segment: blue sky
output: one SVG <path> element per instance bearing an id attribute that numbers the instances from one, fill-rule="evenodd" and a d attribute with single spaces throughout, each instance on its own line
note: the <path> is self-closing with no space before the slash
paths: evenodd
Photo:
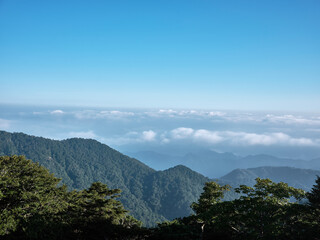
<path id="1" fill-rule="evenodd" d="M 188 108 L 207 109 L 305 111 L 319 112 L 320 94 L 320 4 L 318 0 L 300 1 L 168 1 L 33 1 L 1 0 L 0 5 L 0 82 L 1 90 L 0 103 L 39 105 L 153 108 Z"/>

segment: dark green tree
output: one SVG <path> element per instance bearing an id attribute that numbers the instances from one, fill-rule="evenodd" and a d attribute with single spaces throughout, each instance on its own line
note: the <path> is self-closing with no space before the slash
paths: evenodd
<path id="1" fill-rule="evenodd" d="M 152 236 L 148 239 L 157 240 L 167 239 L 178 240 L 198 240 L 201 236 L 201 227 L 200 229 L 201 224 L 199 224 L 195 216 L 190 216 L 188 217 L 175 219 L 172 221 L 166 221 L 158 224 L 157 228 L 153 229 L 152 232 Z"/>
<path id="2" fill-rule="evenodd" d="M 308 206 L 310 206 L 309 212 L 305 216 L 306 220 L 309 224 L 308 225 L 317 236 L 317 233 L 320 237 L 320 178 L 318 175 L 315 181 L 315 184 L 311 190 L 311 191 L 306 194 L 308 201 Z"/>
<path id="3" fill-rule="evenodd" d="M 320 210 L 320 178 L 318 175 L 317 178 L 315 181 L 316 184 L 314 185 L 310 192 L 307 193 L 307 198 L 311 206 Z"/>
<path id="4" fill-rule="evenodd" d="M 23 156 L 13 156 L 11 157 L 5 156 L 0 158 L 0 235 L 15 236 L 15 239 L 28 237 L 31 238 L 44 238 L 59 234 L 60 216 L 60 212 L 67 208 L 67 202 L 63 200 L 66 193 L 66 186 L 57 187 L 60 180 L 56 178 L 44 168 L 35 163 L 30 160 L 26 160 Z"/>
<path id="5" fill-rule="evenodd" d="M 124 209 L 122 204 L 117 199 L 121 191 L 118 189 L 113 189 L 111 190 L 104 184 L 97 182 L 92 184 L 90 188 L 80 191 L 72 191 L 69 195 L 67 200 L 69 204 L 64 219 L 68 219 L 68 226 L 71 227 L 71 233 L 69 229 L 69 234 L 73 235 L 73 238 L 82 239 L 95 239 L 116 238 L 120 237 L 122 232 L 129 234 L 125 229 L 136 229 L 141 227 L 142 223 L 127 214 L 128 211 Z"/>
<path id="6" fill-rule="evenodd" d="M 141 223 L 127 214 L 127 212 L 116 198 L 119 197 L 120 189 L 109 189 L 105 184 L 99 183 L 93 183 L 90 188 L 80 191 L 75 191 L 69 192 L 64 185 L 58 186 L 60 179 L 56 178 L 43 167 L 38 164 L 26 159 L 22 156 L 0 157 L 0 233 L 1 239 L 85 239 L 121 239 L 138 236 Z M 134 234 L 128 231 L 128 229 L 133 229 Z"/>
<path id="7" fill-rule="evenodd" d="M 202 234 L 201 238 L 204 238 L 205 230 L 206 225 L 214 225 L 215 221 L 219 216 L 222 210 L 221 207 L 223 206 L 221 203 L 225 192 L 231 190 L 229 185 L 220 186 L 216 181 L 206 182 L 198 201 L 191 204 L 191 208 L 195 211 L 198 222 L 201 224 L 201 230 Z"/>
<path id="8" fill-rule="evenodd" d="M 240 195 L 240 198 L 232 201 L 222 201 L 224 191 L 229 190 L 228 186 L 221 187 L 216 182 L 206 183 L 204 190 L 197 203 L 192 204 L 192 207 L 196 213 L 195 217 L 203 229 L 201 238 L 206 239 L 303 239 L 304 236 L 311 237 L 312 233 L 308 219 L 304 216 L 308 211 L 306 206 L 299 203 L 301 199 L 305 198 L 305 191 L 291 187 L 284 183 L 275 183 L 268 179 L 264 179 L 256 178 L 256 184 L 252 187 L 242 185 L 234 190 Z M 296 198 L 296 202 L 292 201 Z"/>
<path id="9" fill-rule="evenodd" d="M 290 201 L 294 198 L 298 201 L 305 197 L 305 193 L 303 190 L 294 188 L 283 182 L 277 183 L 272 182 L 270 179 L 263 179 L 257 178 L 254 187 L 250 187 L 242 185 L 234 190 L 242 196 L 240 198 L 233 201 L 231 214 L 227 217 L 230 219 L 229 223 L 230 230 L 233 230 L 234 236 L 240 237 L 246 239 L 270 239 L 275 238 L 279 239 L 284 238 L 288 238 L 286 234 L 292 224 L 299 220 L 299 218 L 294 219 L 298 212 L 294 210 L 299 208 L 299 203 Z"/>

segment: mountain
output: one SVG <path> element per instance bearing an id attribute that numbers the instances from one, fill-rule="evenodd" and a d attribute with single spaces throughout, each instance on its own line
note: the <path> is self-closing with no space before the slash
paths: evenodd
<path id="1" fill-rule="evenodd" d="M 214 151 L 206 150 L 191 152 L 181 156 L 176 156 L 168 154 L 164 154 L 152 151 L 147 151 L 133 152 L 127 153 L 129 156 L 134 157 L 140 160 L 144 163 L 156 169 L 164 169 L 172 167 L 178 165 L 184 165 L 202 174 L 211 178 L 216 178 L 233 170 L 236 162 L 241 158 L 231 153 L 218 153 Z"/>
<path id="2" fill-rule="evenodd" d="M 316 175 L 320 175 L 320 171 L 281 166 L 285 164 L 305 167 L 310 166 L 319 167 L 320 158 L 309 161 L 282 159 L 266 155 L 249 156 L 242 158 L 229 153 L 218 153 L 211 151 L 205 151 L 187 154 L 181 157 L 172 156 L 176 164 L 184 160 L 187 166 L 178 165 L 162 171 L 157 171 L 135 159 L 127 156 L 95 140 L 74 138 L 60 141 L 27 135 L 22 133 L 10 133 L 0 130 L 0 155 L 24 155 L 28 158 L 39 163 L 47 168 L 63 181 L 71 189 L 81 189 L 88 188 L 92 182 L 99 181 L 106 184 L 111 188 L 118 188 L 122 190 L 121 201 L 134 217 L 144 222 L 147 227 L 162 221 L 185 216 L 191 214 L 190 204 L 198 199 L 205 182 L 211 180 L 187 167 L 193 166 L 198 170 L 206 171 L 207 175 L 214 172 L 234 170 L 218 180 L 221 185 L 228 183 L 234 187 L 240 184 L 253 185 L 257 177 L 270 179 L 276 182 L 283 181 L 294 187 L 302 188 L 308 190 L 313 186 Z M 225 200 L 234 199 L 237 195 L 231 191 L 226 194 Z M 233 170 L 239 166 L 259 166 L 255 168 Z M 154 152 L 147 152 L 148 157 L 155 155 Z M 157 154 L 159 160 L 167 155 Z M 265 167 L 273 164 L 278 165 L 277 167 Z"/>
<path id="3" fill-rule="evenodd" d="M 120 200 L 131 213 L 136 218 L 142 221 L 148 226 L 154 225 L 157 221 L 161 221 L 189 215 L 191 211 L 189 206 L 192 202 L 197 200 L 201 192 L 205 182 L 211 180 L 183 166 L 177 166 L 164 171 L 156 171 L 137 160 L 124 155 L 106 145 L 94 140 L 74 138 L 60 141 L 47 139 L 28 135 L 21 133 L 11 133 L 0 130 L 0 155 L 24 155 L 29 159 L 38 162 L 47 168 L 63 181 L 70 189 L 81 189 L 88 188 L 92 182 L 99 181 L 106 184 L 111 188 L 120 188 L 122 192 Z"/>
<path id="4" fill-rule="evenodd" d="M 191 152 L 182 156 L 174 156 L 166 154 L 162 154 L 150 151 L 145 151 L 134 153 L 129 153 L 130 156 L 137 157 L 138 159 L 152 167 L 155 166 L 161 168 L 171 167 L 178 164 L 182 164 L 210 178 L 217 178 L 223 176 L 233 170 L 238 168 L 242 169 L 269 166 L 286 166 L 307 169 L 313 169 L 320 170 L 320 158 L 311 160 L 310 161 L 275 157 L 273 156 L 263 154 L 257 155 L 251 155 L 243 157 L 237 156 L 232 153 L 220 153 L 208 150 L 201 150 L 203 151 Z"/>
<path id="5" fill-rule="evenodd" d="M 240 169 L 236 169 L 224 176 L 219 179 L 222 181 L 227 182 L 234 186 L 242 184 L 244 185 L 253 186 L 257 177 L 262 178 L 268 178 L 275 182 L 283 182 L 288 183 L 288 185 L 296 188 L 300 188 L 306 190 L 304 191 L 309 191 L 315 183 L 316 176 L 319 175 L 320 177 L 320 170 L 303 169 L 291 167 L 257 167 L 259 168 Z"/>
<path id="6" fill-rule="evenodd" d="M 145 198 L 152 210 L 156 212 L 161 212 L 166 218 L 171 219 L 175 218 L 178 216 L 186 216 L 186 210 L 189 216 L 191 212 L 190 204 L 198 199 L 202 191 L 204 184 L 210 180 L 184 166 L 178 164 L 178 166 L 162 171 L 155 172 L 149 176 L 144 185 L 146 195 Z"/>

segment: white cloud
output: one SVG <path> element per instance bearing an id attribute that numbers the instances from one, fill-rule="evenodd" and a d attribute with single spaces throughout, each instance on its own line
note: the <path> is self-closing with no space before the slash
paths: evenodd
<path id="1" fill-rule="evenodd" d="M 215 132 L 206 130 L 205 129 L 201 129 L 196 131 L 195 132 L 193 136 L 195 140 L 206 141 L 204 142 L 213 143 L 217 143 L 225 140 L 224 139 L 224 138 L 219 135 L 219 132 Z"/>
<path id="2" fill-rule="evenodd" d="M 104 139 L 104 142 L 107 144 L 118 146 L 129 144 L 143 143 L 148 142 L 152 142 L 156 141 L 156 139 L 157 133 L 151 130 L 141 132 L 131 131 L 123 135 L 115 136 L 111 138 Z"/>
<path id="3" fill-rule="evenodd" d="M 190 141 L 202 143 L 204 142 L 208 144 L 215 144 L 219 143 L 224 142 L 224 144 L 235 145 L 249 146 L 260 145 L 267 146 L 274 145 L 297 146 L 315 146 L 319 145 L 318 141 L 307 138 L 295 138 L 281 132 L 269 133 L 262 133 L 264 134 L 242 132 L 226 131 L 212 131 L 204 129 L 195 130 L 191 128 L 187 128 L 182 127 L 171 130 L 171 139 L 174 140 L 189 139 Z"/>
<path id="4" fill-rule="evenodd" d="M 130 117 L 135 116 L 135 113 L 133 112 L 128 112 L 115 110 L 109 111 L 99 111 L 89 110 L 85 110 L 83 111 L 79 111 L 74 113 L 75 117 L 79 119 L 117 119 Z"/>
<path id="5" fill-rule="evenodd" d="M 51 111 L 50 114 L 59 115 L 64 114 L 64 111 L 60 110 L 53 110 L 55 111 Z"/>
<path id="6" fill-rule="evenodd" d="M 240 145 L 259 145 L 268 146 L 273 145 L 300 146 L 314 146 L 318 144 L 314 141 L 314 140 L 306 138 L 295 138 L 281 132 L 273 133 L 269 133 L 259 134 L 255 133 L 237 132 L 226 132 L 223 134 L 225 138 L 232 142 L 233 144 Z"/>
<path id="7" fill-rule="evenodd" d="M 218 116 L 216 117 L 221 117 L 226 115 L 226 113 L 217 111 L 212 111 L 207 113 L 209 114 L 207 115 L 215 117 Z"/>
<path id="8" fill-rule="evenodd" d="M 171 132 L 172 137 L 175 139 L 184 139 L 189 137 L 193 135 L 194 131 L 192 128 L 189 128 L 181 127 L 179 128 L 173 129 Z"/>
<path id="9" fill-rule="evenodd" d="M 267 134 L 246 133 L 239 133 L 238 135 L 233 137 L 233 142 L 243 145 L 271 145 L 276 144 L 276 143 L 281 141 L 282 142 L 288 140 L 288 138 L 282 134 L 278 134 L 274 135 L 275 134 L 271 134 L 265 135 Z"/>
<path id="10" fill-rule="evenodd" d="M 179 115 L 183 116 L 192 115 L 201 115 L 198 111 L 194 110 L 181 110 L 183 111 L 179 111 L 178 114 Z"/>
<path id="11" fill-rule="evenodd" d="M 211 143 L 215 143 L 223 141 L 225 139 L 219 135 L 220 133 L 216 131 L 211 131 L 203 129 L 195 130 L 191 128 L 180 127 L 180 128 L 173 129 L 170 134 L 172 139 L 178 140 L 183 139 L 187 139 L 192 140 L 197 142 L 198 141 Z"/>
<path id="12" fill-rule="evenodd" d="M 113 111 L 101 111 L 99 115 L 99 116 L 104 117 L 114 116 L 117 117 L 125 117 L 132 116 L 136 115 L 132 112 L 127 112 L 115 110 L 111 110 Z"/>
<path id="13" fill-rule="evenodd" d="M 205 129 L 196 129 L 183 127 L 179 127 L 168 132 L 166 131 L 158 133 L 152 130 L 147 130 L 140 132 L 132 131 L 122 135 L 114 136 L 111 138 L 105 139 L 107 138 L 101 139 L 95 135 L 93 131 L 81 132 L 72 132 L 68 134 L 71 137 L 92 138 L 100 140 L 108 144 L 119 146 L 129 144 L 155 143 L 156 144 L 172 144 L 177 143 L 180 141 L 189 141 L 190 143 L 202 145 L 210 145 L 223 144 L 226 146 L 297 146 L 320 146 L 320 139 L 313 139 L 302 137 L 293 137 L 282 132 L 262 133 L 243 132 L 233 131 L 213 131 Z"/>
<path id="14" fill-rule="evenodd" d="M 142 134 L 142 140 L 145 141 L 154 141 L 157 134 L 157 133 L 151 130 L 147 130 L 149 131 L 143 131 Z"/>
<path id="15" fill-rule="evenodd" d="M 158 113 L 163 114 L 175 114 L 178 112 L 171 109 L 160 109 L 158 112 Z"/>
<path id="16" fill-rule="evenodd" d="M 312 118 L 314 117 L 308 118 L 300 116 L 288 115 L 282 115 L 276 116 L 278 115 L 267 114 L 264 119 L 266 121 L 268 121 L 274 123 L 294 124 L 298 124 L 313 125 L 320 125 L 320 119 L 318 118 Z"/>
<path id="17" fill-rule="evenodd" d="M 226 115 L 226 113 L 218 111 L 210 111 L 190 110 L 182 110 L 164 109 L 160 109 L 159 111 L 155 112 L 145 112 L 146 115 L 153 117 L 164 117 L 164 116 L 168 117 L 168 116 L 173 118 L 174 117 L 178 118 L 189 117 L 201 117 L 205 118 L 212 117 L 222 117 Z"/>

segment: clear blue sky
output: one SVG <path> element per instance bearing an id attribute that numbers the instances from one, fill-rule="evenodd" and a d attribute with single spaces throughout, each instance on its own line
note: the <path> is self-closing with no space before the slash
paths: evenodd
<path id="1" fill-rule="evenodd" d="M 0 103 L 124 107 L 163 107 L 250 110 L 275 110 L 320 111 L 320 0 L 285 0 L 247 1 L 243 0 L 169 1 L 112 1 L 8 0 L 0 0 Z"/>

